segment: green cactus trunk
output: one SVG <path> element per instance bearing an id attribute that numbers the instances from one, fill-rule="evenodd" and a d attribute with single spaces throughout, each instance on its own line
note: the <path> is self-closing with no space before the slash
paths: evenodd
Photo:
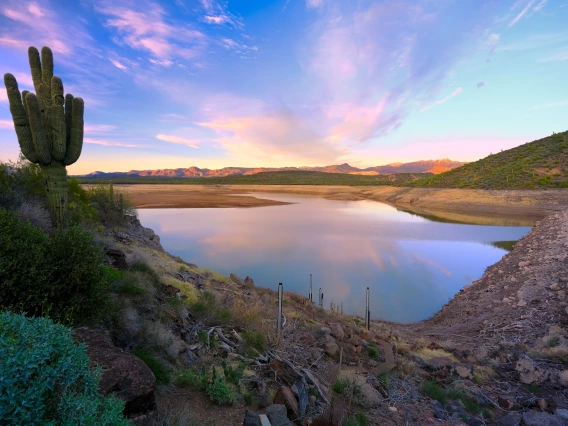
<path id="1" fill-rule="evenodd" d="M 54 220 L 54 224 L 59 227 L 63 226 L 65 222 L 65 216 L 68 200 L 68 188 L 66 168 L 62 165 L 54 164 L 53 162 L 49 165 L 41 165 L 41 167 L 45 181 L 46 190 L 50 212 Z"/>

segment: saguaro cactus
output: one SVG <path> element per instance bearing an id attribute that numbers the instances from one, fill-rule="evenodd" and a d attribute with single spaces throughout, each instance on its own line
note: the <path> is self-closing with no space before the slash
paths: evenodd
<path id="1" fill-rule="evenodd" d="M 39 164 L 43 172 L 49 206 L 54 223 L 60 227 L 64 223 L 68 197 L 68 190 L 66 166 L 75 163 L 81 154 L 83 139 L 84 123 L 83 119 L 84 103 L 82 99 L 68 94 L 64 97 L 63 85 L 61 79 L 53 75 L 53 55 L 51 49 L 43 46 L 41 62 L 38 50 L 34 47 L 29 47 L 28 53 L 31 72 L 36 94 L 24 90 L 21 94 L 15 77 L 9 73 L 4 74 L 4 80 L 16 133 L 22 153 L 30 162 Z"/>

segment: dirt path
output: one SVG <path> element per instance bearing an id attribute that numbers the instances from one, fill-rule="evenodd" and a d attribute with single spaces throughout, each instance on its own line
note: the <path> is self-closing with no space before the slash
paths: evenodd
<path id="1" fill-rule="evenodd" d="M 518 225 L 529 225 L 555 212 L 568 208 L 568 190 L 544 190 L 540 191 L 518 190 L 497 191 L 454 189 L 403 188 L 382 186 L 372 187 L 265 185 L 228 185 L 224 186 L 186 185 L 116 185 L 115 187 L 129 194 L 137 208 L 204 207 L 253 207 L 286 204 L 281 202 L 259 198 L 253 196 L 233 195 L 261 192 L 304 194 L 335 200 L 373 200 L 390 204 L 398 208 L 424 215 L 433 215 L 445 220 L 483 224 L 498 218 L 505 224 Z"/>

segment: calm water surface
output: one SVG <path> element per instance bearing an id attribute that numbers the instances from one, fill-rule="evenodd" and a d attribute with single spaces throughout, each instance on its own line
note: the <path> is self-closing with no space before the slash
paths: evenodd
<path id="1" fill-rule="evenodd" d="M 255 208 L 153 209 L 139 209 L 141 224 L 152 229 L 161 237 L 162 245 L 167 251 L 203 268 L 209 268 L 227 275 L 234 273 L 241 277 L 252 276 L 256 285 L 276 289 L 280 281 L 286 290 L 308 295 L 309 273 L 313 274 L 313 293 L 316 301 L 320 286 L 324 294 L 324 304 L 327 309 L 330 302 L 343 303 L 344 312 L 364 316 L 365 287 L 371 288 L 371 318 L 402 322 L 414 322 L 430 317 L 465 285 L 481 277 L 487 267 L 497 262 L 506 252 L 498 242 L 518 240 L 529 232 L 530 227 L 473 225 L 437 222 L 397 210 L 389 205 L 373 201 L 335 201 L 301 195 L 256 193 L 257 197 L 292 202 L 296 204 Z"/>

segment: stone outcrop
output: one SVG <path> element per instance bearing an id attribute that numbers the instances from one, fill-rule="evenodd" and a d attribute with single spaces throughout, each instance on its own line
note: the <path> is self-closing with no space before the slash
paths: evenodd
<path id="1" fill-rule="evenodd" d="M 73 335 L 76 340 L 86 344 L 91 367 L 101 366 L 102 370 L 100 385 L 100 393 L 104 395 L 112 394 L 126 402 L 124 413 L 127 417 L 134 416 L 155 409 L 154 393 L 156 385 L 156 379 L 153 373 L 141 359 L 114 346 L 108 336 L 102 332 L 86 328 L 73 329 Z"/>

